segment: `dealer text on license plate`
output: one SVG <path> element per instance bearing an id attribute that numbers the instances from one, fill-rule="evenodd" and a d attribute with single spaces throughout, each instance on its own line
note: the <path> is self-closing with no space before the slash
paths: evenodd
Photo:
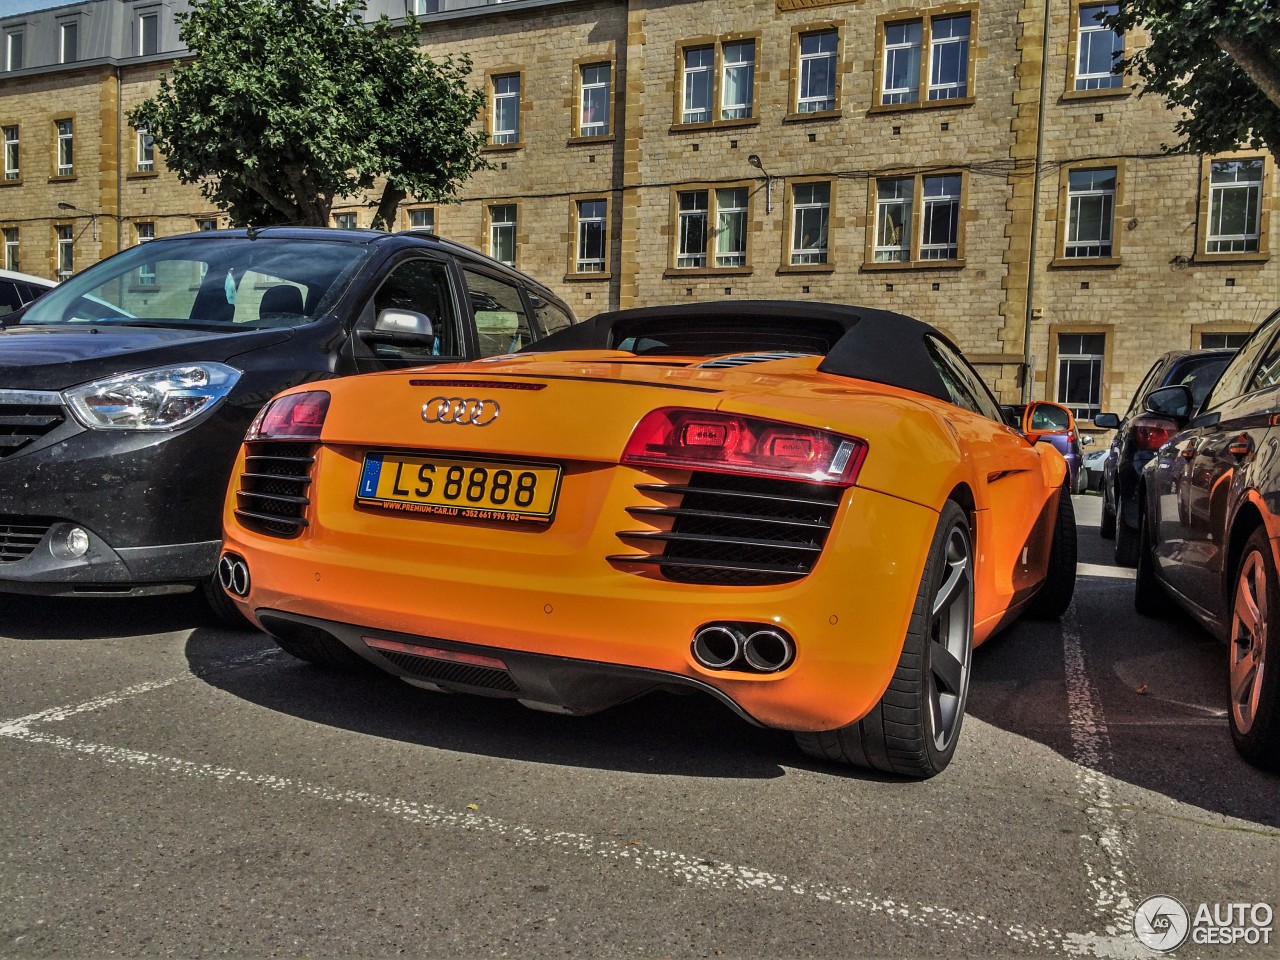
<path id="1" fill-rule="evenodd" d="M 558 465 L 466 459 L 428 455 L 392 453 L 367 453 L 356 496 L 357 503 L 391 510 L 475 520 L 517 521 L 549 521 L 554 513 L 561 471 Z"/>

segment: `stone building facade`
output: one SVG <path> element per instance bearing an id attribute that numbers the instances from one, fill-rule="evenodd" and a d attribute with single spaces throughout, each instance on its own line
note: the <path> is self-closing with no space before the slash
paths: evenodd
<path id="1" fill-rule="evenodd" d="M 368 15 L 418 13 L 423 48 L 432 55 L 469 54 L 487 98 L 482 118 L 492 167 L 469 181 L 458 205 L 404 204 L 401 226 L 426 226 L 506 260 L 552 284 L 582 316 L 615 307 L 724 298 L 767 297 L 872 303 L 930 320 L 954 338 L 1007 402 L 1030 396 L 1059 399 L 1083 414 L 1125 406 L 1153 358 L 1168 349 L 1233 344 L 1280 304 L 1275 161 L 1263 151 L 1208 158 L 1163 152 L 1176 139 L 1167 107 L 1105 69 L 1113 50 L 1142 43 L 1141 36 L 1118 37 L 1098 24 L 1095 0 L 971 0 L 905 7 L 893 0 L 372 0 Z M 182 51 L 173 17 L 186 0 L 90 0 L 0 18 L 0 124 L 17 160 L 0 183 L 0 221 L 11 263 L 44 276 L 76 270 L 140 240 L 226 224 L 124 118 Z M 367 226 L 372 207 L 356 203 L 334 210 L 342 225 Z"/>

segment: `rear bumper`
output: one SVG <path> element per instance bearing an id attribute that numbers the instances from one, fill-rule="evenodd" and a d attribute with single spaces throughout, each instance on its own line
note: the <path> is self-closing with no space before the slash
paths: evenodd
<path id="1" fill-rule="evenodd" d="M 221 540 L 155 546 L 114 548 L 89 530 L 89 551 L 80 558 L 70 558 L 62 545 L 68 532 L 78 525 L 59 520 L 52 524 L 28 556 L 17 561 L 0 564 L 0 592 L 50 596 L 143 596 L 189 591 L 192 584 L 208 578 L 215 565 L 221 546 Z"/>
<path id="2" fill-rule="evenodd" d="M 419 532 L 408 554 L 386 537 L 313 527 L 299 539 L 285 540 L 246 531 L 228 516 L 224 548 L 248 561 L 252 588 L 242 607 L 270 632 L 272 616 L 319 624 L 360 655 L 399 676 L 414 677 L 369 648 L 363 637 L 409 638 L 403 642 L 489 651 L 488 655 L 513 664 L 517 690 L 501 694 L 582 712 L 625 700 L 648 688 L 674 685 L 713 690 L 719 699 L 766 726 L 802 731 L 831 730 L 860 719 L 880 699 L 896 667 L 938 515 L 929 508 L 857 488 L 848 493 L 822 555 L 808 576 L 785 585 L 741 587 L 675 583 L 646 571 L 623 569 L 604 559 L 618 548 L 612 532 L 597 529 L 571 553 L 539 548 L 537 532 L 506 533 L 528 551 L 480 549 L 488 535 L 474 527 L 452 544 L 441 542 L 458 527 L 435 528 L 435 521 L 380 518 L 369 529 Z M 720 621 L 775 625 L 788 633 L 796 643 L 795 661 L 774 675 L 705 669 L 692 658 L 691 641 L 699 626 Z M 569 520 L 567 505 L 557 523 Z"/>

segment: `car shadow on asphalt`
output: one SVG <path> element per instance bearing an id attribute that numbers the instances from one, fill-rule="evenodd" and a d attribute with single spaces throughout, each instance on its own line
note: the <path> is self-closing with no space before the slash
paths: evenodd
<path id="1" fill-rule="evenodd" d="M 142 598 L 72 598 L 9 594 L 0 595 L 0 635 L 21 640 L 68 640 L 109 639 L 175 632 L 214 624 L 213 616 L 200 598 L 193 592 Z"/>

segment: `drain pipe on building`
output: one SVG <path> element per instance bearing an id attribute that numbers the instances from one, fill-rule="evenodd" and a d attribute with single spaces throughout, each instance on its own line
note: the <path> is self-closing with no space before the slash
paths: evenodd
<path id="1" fill-rule="evenodd" d="M 1051 0 L 1045 0 L 1042 39 L 1042 60 L 1039 95 L 1037 137 L 1034 161 L 1034 174 L 1028 268 L 1024 325 L 1023 391 L 1022 398 L 1024 404 L 1031 402 L 1034 385 L 1034 370 L 1032 366 L 1031 339 L 1036 279 L 1036 257 L 1040 211 L 1040 196 L 1044 149 L 1049 43 L 1051 20 Z"/>

